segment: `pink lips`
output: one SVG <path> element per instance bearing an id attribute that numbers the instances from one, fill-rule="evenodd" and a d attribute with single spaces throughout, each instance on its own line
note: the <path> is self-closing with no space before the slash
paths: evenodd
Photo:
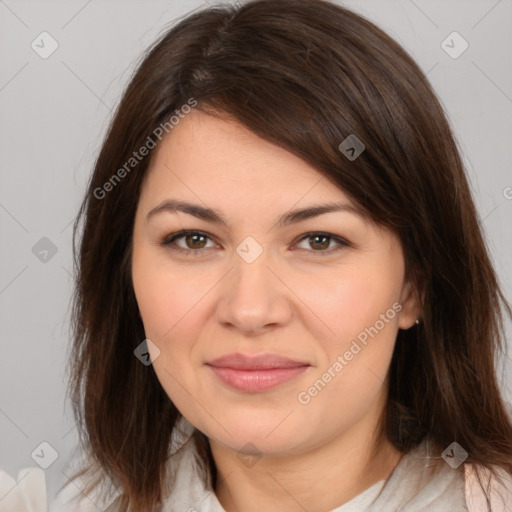
<path id="1" fill-rule="evenodd" d="M 275 355 L 245 356 L 238 354 L 231 354 L 206 363 L 213 371 L 219 379 L 227 385 L 238 390 L 250 392 L 264 391 L 275 387 L 291 380 L 303 372 L 310 366 L 309 363 L 301 362 Z"/>

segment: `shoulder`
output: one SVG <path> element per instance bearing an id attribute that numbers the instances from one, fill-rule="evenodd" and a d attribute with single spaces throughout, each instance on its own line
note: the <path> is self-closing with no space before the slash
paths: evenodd
<path id="1" fill-rule="evenodd" d="M 174 500 L 180 503 L 180 507 L 185 506 L 193 496 L 198 493 L 202 496 L 199 478 L 196 473 L 196 452 L 191 437 L 195 429 L 185 418 L 181 417 L 174 428 L 171 439 L 167 469 L 169 477 L 167 487 L 163 490 L 165 498 L 170 496 L 170 503 L 174 504 Z M 82 492 L 88 481 L 83 477 L 79 477 L 74 481 L 67 484 L 57 496 L 55 501 L 51 505 L 48 512 L 96 512 L 100 510 L 106 512 L 124 512 L 126 508 L 123 504 L 124 496 L 118 491 L 112 491 L 113 486 L 106 481 L 92 491 L 88 496 Z M 82 457 L 79 464 L 75 462 L 72 469 L 87 466 Z M 188 511 L 190 505 L 182 509 Z M 175 482 L 175 477 L 177 481 L 175 485 L 170 484 Z"/>
<path id="2" fill-rule="evenodd" d="M 72 461 L 72 464 L 62 472 L 65 477 L 65 481 L 61 487 L 55 498 L 49 505 L 48 512 L 98 512 L 98 510 L 113 512 L 110 508 L 120 493 L 114 489 L 107 477 L 102 477 L 96 486 L 91 489 L 88 494 L 84 493 L 93 480 L 91 474 L 87 473 L 83 474 L 72 479 L 71 476 L 76 473 L 69 468 L 77 469 L 76 461 Z"/>
<path id="3" fill-rule="evenodd" d="M 47 512 L 98 512 L 98 510 L 102 510 L 106 512 L 114 512 L 117 510 L 116 505 L 118 502 L 117 496 L 110 496 L 93 491 L 91 494 L 87 495 L 81 490 L 82 482 L 79 482 L 74 485 L 72 484 L 67 485 L 62 491 L 58 493 L 54 501 L 52 501 Z"/>
<path id="4" fill-rule="evenodd" d="M 114 497 L 108 498 L 95 491 L 89 495 L 84 494 L 81 489 L 85 486 L 83 481 L 78 480 L 77 482 L 66 485 L 57 495 L 54 501 L 52 501 L 47 512 L 98 512 L 98 510 L 103 510 L 111 512 L 117 509 L 111 508 L 115 501 Z"/>
<path id="5" fill-rule="evenodd" d="M 7 512 L 27 510 L 28 505 L 33 512 L 46 512 L 47 508 L 47 493 L 45 473 L 41 468 L 34 467 L 30 467 L 19 470 L 16 480 L 4 471 L 0 469 L 0 512 Z"/>
<path id="6" fill-rule="evenodd" d="M 466 501 L 470 512 L 476 511 L 479 512 L 506 512 L 509 508 L 512 501 L 512 475 L 499 467 L 494 467 L 494 473 L 482 466 L 475 464 L 466 463 L 464 466 L 465 488 Z M 487 501 L 487 494 L 489 496 L 490 508 Z"/>

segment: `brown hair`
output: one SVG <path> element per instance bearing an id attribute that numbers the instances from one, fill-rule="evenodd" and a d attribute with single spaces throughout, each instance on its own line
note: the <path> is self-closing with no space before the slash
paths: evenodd
<path id="1" fill-rule="evenodd" d="M 260 136 L 307 161 L 345 191 L 374 221 L 395 231 L 400 237 L 406 261 L 406 276 L 415 286 L 422 305 L 421 325 L 399 332 L 390 369 L 389 399 L 383 425 L 386 436 L 405 454 L 427 437 L 442 451 L 455 440 L 470 454 L 468 460 L 490 468 L 496 465 L 512 473 L 512 425 L 497 383 L 495 359 L 504 351 L 502 305 L 512 317 L 489 258 L 457 146 L 441 106 L 422 71 L 397 43 L 362 16 L 323 0 L 256 0 L 240 6 L 218 6 L 192 13 L 163 35 L 145 55 L 124 93 L 98 157 L 74 231 L 77 280 L 73 312 L 74 342 L 72 349 L 70 392 L 79 430 L 81 447 L 90 456 L 90 465 L 82 470 L 97 476 L 86 492 L 106 477 L 121 491 L 124 507 L 139 511 L 156 511 L 167 476 L 168 444 L 180 414 L 163 390 L 151 366 L 142 365 L 133 352 L 145 337 L 131 282 L 131 242 L 134 216 L 143 179 L 151 161 L 151 153 L 100 199 L 97 193 L 173 112 L 194 97 L 198 108 L 214 115 L 229 115 Z M 367 147 L 355 161 L 349 161 L 337 147 L 349 134 L 355 134 Z M 204 465 L 215 471 L 202 433 Z"/>

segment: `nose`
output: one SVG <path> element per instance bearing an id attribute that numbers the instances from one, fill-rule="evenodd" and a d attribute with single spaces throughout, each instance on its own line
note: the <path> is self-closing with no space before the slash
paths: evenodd
<path id="1" fill-rule="evenodd" d="M 292 317 L 291 293 L 276 271 L 270 268 L 268 259 L 264 251 L 254 262 L 249 263 L 234 253 L 233 258 L 233 268 L 220 283 L 219 291 L 220 295 L 216 310 L 218 321 L 225 327 L 235 329 L 246 335 L 257 335 L 275 327 L 286 325 Z"/>

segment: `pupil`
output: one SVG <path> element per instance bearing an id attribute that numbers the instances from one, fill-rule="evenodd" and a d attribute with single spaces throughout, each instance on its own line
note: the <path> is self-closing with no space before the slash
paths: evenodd
<path id="1" fill-rule="evenodd" d="M 198 248 L 196 244 L 199 244 L 200 248 L 204 247 L 204 238 L 206 238 L 202 235 L 196 234 L 192 234 L 194 235 L 188 235 L 187 238 L 187 245 L 191 246 L 189 245 L 195 246 L 191 248 Z M 203 239 L 202 244 L 201 242 L 201 238 Z M 190 244 L 188 243 L 191 242 Z"/>
<path id="2" fill-rule="evenodd" d="M 311 238 L 313 245 L 317 245 L 317 249 L 318 248 L 324 249 L 328 248 L 329 244 L 329 237 L 328 237 L 324 235 L 318 235 L 311 237 Z M 323 242 L 318 242 L 319 240 L 323 240 Z M 320 247 L 318 247 L 319 244 Z"/>

